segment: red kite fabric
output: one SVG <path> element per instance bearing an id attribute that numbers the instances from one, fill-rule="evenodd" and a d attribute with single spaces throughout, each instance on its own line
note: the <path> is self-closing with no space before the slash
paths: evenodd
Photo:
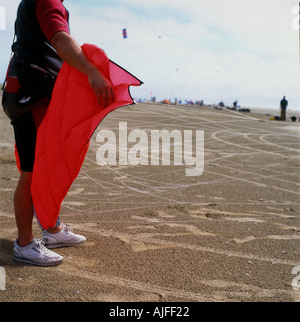
<path id="1" fill-rule="evenodd" d="M 113 62 L 109 60 L 104 51 L 93 45 L 86 44 L 81 47 L 88 59 L 96 65 L 99 69 L 113 84 L 116 96 L 116 102 L 105 108 L 98 105 L 94 91 L 89 86 L 88 77 L 66 63 L 64 63 L 57 78 L 51 101 L 46 114 L 37 132 L 36 152 L 31 191 L 35 209 L 39 220 L 44 229 L 54 227 L 59 214 L 62 202 L 68 192 L 71 185 L 78 175 L 88 149 L 90 139 L 99 124 L 108 113 L 119 107 L 132 104 L 133 100 L 129 91 L 129 86 L 140 86 L 142 82 Z"/>

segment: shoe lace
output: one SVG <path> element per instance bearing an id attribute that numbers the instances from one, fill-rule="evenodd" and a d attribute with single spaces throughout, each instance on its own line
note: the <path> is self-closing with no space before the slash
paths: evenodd
<path id="1" fill-rule="evenodd" d="M 61 224 L 62 230 L 69 232 L 73 232 L 73 229 L 72 228 L 65 225 L 66 224 Z"/>
<path id="2" fill-rule="evenodd" d="M 45 243 L 41 240 L 43 239 L 35 239 L 34 243 L 34 247 L 35 245 L 40 251 L 44 252 L 44 253 L 48 251 L 49 250 L 45 247 Z"/>

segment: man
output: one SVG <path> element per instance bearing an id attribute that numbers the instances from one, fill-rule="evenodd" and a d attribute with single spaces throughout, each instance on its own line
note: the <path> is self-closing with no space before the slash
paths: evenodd
<path id="1" fill-rule="evenodd" d="M 25 78 L 33 71 L 26 66 L 35 66 L 51 76 L 56 76 L 61 66 L 64 61 L 88 76 L 89 84 L 94 91 L 99 103 L 106 107 L 114 101 L 115 96 L 112 84 L 101 74 L 97 68 L 88 61 L 80 47 L 70 35 L 68 23 L 68 12 L 62 4 L 63 0 L 22 0 L 18 9 L 15 30 L 17 39 L 12 48 L 15 54 L 8 71 L 8 76 L 15 69 L 21 82 L 23 77 L 23 87 L 18 86 L 18 92 L 30 85 L 30 81 Z M 18 237 L 15 242 L 13 256 L 15 260 L 41 266 L 51 266 L 60 264 L 64 258 L 47 248 L 78 245 L 86 240 L 84 236 L 75 234 L 58 221 L 56 226 L 43 232 L 43 240 L 45 244 L 33 237 L 32 228 L 34 209 L 31 193 L 31 185 L 37 129 L 45 113 L 46 108 L 42 104 L 38 107 L 20 115 L 15 114 L 9 103 L 9 92 L 9 80 L 15 79 L 11 77 L 7 82 L 3 97 L 4 112 L 11 118 L 14 129 L 16 144 L 20 160 L 21 171 L 19 181 L 14 196 L 14 204 L 15 214 L 18 231 Z M 19 100 L 19 104 L 28 104 L 34 95 L 28 95 Z M 39 84 L 34 91 L 40 94 Z M 24 65 L 25 73 L 20 72 Z M 33 102 L 31 107 L 38 103 Z"/>
<path id="2" fill-rule="evenodd" d="M 284 96 L 280 103 L 281 111 L 281 120 L 285 121 L 286 119 L 286 111 L 288 103 L 288 102 L 285 97 L 286 96 Z"/>

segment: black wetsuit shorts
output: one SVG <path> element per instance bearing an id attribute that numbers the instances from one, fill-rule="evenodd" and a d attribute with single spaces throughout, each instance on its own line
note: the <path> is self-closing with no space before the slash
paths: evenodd
<path id="1" fill-rule="evenodd" d="M 35 158 L 35 149 L 36 143 L 37 131 L 33 116 L 31 112 L 28 112 L 16 119 L 11 122 L 14 128 L 15 140 L 16 145 L 20 161 L 21 171 L 28 172 L 32 172 Z"/>

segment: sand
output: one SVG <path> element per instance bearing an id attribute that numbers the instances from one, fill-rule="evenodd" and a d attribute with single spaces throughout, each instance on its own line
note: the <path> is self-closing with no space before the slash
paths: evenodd
<path id="1" fill-rule="evenodd" d="M 207 106 L 170 106 L 148 103 L 122 108 L 108 115 L 92 138 L 90 148 L 80 174 L 72 186 L 62 206 L 61 213 L 62 221 L 87 237 L 87 242 L 80 247 L 56 249 L 58 253 L 64 256 L 64 261 L 59 267 L 41 268 L 14 262 L 12 258 L 13 241 L 17 237 L 13 211 L 13 194 L 18 178 L 14 157 L 14 145 L 12 128 L 4 113 L 0 110 L 0 264 L 6 271 L 6 289 L 0 292 L 0 301 L 88 301 L 111 302 L 240 302 L 291 302 L 300 301 L 299 284 L 295 267 L 300 266 L 300 226 L 299 179 L 300 123 L 269 121 L 269 117 L 262 113 L 238 113 L 227 110 L 219 111 Z M 96 141 L 97 132 L 103 129 L 111 129 L 117 133 L 120 120 L 127 123 L 128 131 L 140 129 L 150 134 L 153 129 L 201 130 L 205 130 L 205 162 L 204 173 L 200 176 L 188 177 L 185 172 L 187 165 L 167 166 L 135 165 L 99 166 L 96 161 L 96 152 L 100 145 Z M 35 238 L 40 238 L 42 233 L 34 221 Z"/>

